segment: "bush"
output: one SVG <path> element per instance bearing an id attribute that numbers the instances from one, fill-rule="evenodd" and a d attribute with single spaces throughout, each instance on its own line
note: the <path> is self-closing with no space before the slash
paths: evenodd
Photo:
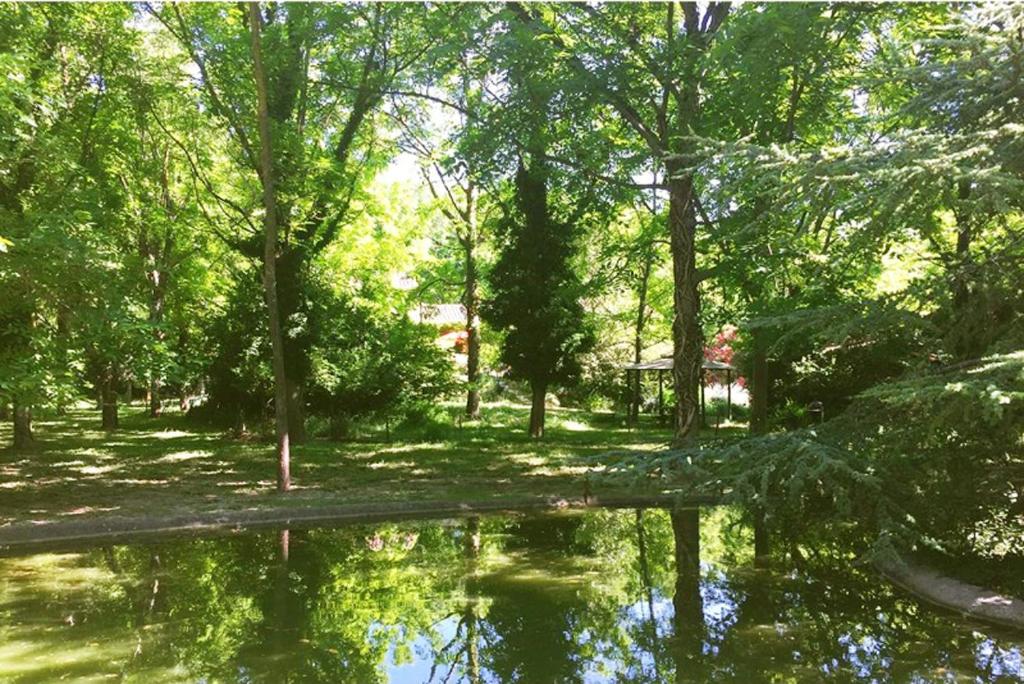
<path id="1" fill-rule="evenodd" d="M 304 379 L 310 432 L 338 438 L 350 437 L 357 420 L 384 419 L 395 421 L 432 404 L 454 387 L 454 365 L 449 354 L 434 344 L 436 334 L 432 328 L 415 324 L 404 315 L 357 302 L 314 284 L 307 298 L 302 322 L 292 322 L 288 341 L 304 360 L 292 366 Z M 206 405 L 192 414 L 226 425 L 247 421 L 268 421 L 272 414 L 273 384 L 263 302 L 255 284 L 245 280 L 236 291 L 222 316 L 211 326 L 211 339 L 217 351 L 208 369 L 210 398 Z"/>
<path id="2" fill-rule="evenodd" d="M 440 398 L 454 389 L 454 368 L 449 354 L 434 344 L 435 330 L 415 324 L 402 315 L 383 315 L 345 300 L 335 300 L 325 312 L 325 328 L 333 331 L 332 335 L 318 341 L 311 354 L 311 377 L 307 396 L 315 411 L 329 416 L 337 426 L 356 419 L 369 418 L 396 420 L 427 410 Z"/>

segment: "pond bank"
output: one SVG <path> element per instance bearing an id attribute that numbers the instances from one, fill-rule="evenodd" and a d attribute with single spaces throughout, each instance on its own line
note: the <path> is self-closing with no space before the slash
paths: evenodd
<path id="1" fill-rule="evenodd" d="M 987 623 L 1024 630 L 1024 600 L 1013 596 L 1002 594 L 944 575 L 936 570 L 919 564 L 905 556 L 891 560 L 875 562 L 875 566 L 886 579 L 924 601 Z"/>
<path id="2" fill-rule="evenodd" d="M 617 508 L 684 507 L 716 505 L 710 497 L 689 497 L 682 499 L 672 494 L 592 496 L 587 498 L 559 497 L 510 498 L 481 501 L 434 501 L 316 506 L 285 506 L 226 511 L 199 512 L 164 516 L 103 517 L 80 520 L 13 525 L 0 529 L 0 555 L 16 555 L 44 549 L 69 548 L 90 544 L 134 541 L 180 535 L 237 531 L 241 529 L 323 527 L 339 524 L 418 518 L 457 517 L 477 513 L 557 511 L 590 508 Z"/>

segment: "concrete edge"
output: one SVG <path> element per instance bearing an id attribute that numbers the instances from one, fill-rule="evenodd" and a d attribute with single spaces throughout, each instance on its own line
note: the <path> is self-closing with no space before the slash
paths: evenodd
<path id="1" fill-rule="evenodd" d="M 876 560 L 874 564 L 882 576 L 895 585 L 927 603 L 959 613 L 982 622 L 1024 631 L 1024 600 L 1013 596 L 1009 596 L 946 576 L 934 569 L 917 564 L 905 557 L 898 557 L 890 560 Z"/>
<path id="2" fill-rule="evenodd" d="M 21 523 L 0 529 L 0 556 L 24 555 L 36 551 L 79 548 L 104 543 L 126 543 L 178 536 L 194 536 L 259 529 L 324 527 L 365 522 L 453 517 L 475 514 L 510 512 L 545 512 L 591 508 L 684 507 L 718 504 L 712 497 L 680 497 L 674 494 L 651 495 L 496 499 L 488 501 L 435 501 L 264 508 L 190 513 L 168 516 L 107 517 L 31 525 Z"/>

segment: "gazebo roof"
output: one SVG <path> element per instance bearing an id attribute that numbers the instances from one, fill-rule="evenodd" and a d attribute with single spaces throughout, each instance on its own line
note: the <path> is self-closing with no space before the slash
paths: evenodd
<path id="1" fill-rule="evenodd" d="M 444 326 L 466 324 L 466 310 L 462 304 L 421 304 L 416 308 L 409 312 L 409 317 L 413 322 L 441 327 Z"/>
<path id="2" fill-rule="evenodd" d="M 621 367 L 626 370 L 650 371 L 659 370 L 672 370 L 674 366 L 673 357 L 664 357 L 651 361 L 625 364 Z M 735 366 L 721 362 L 709 360 L 704 360 L 701 367 L 706 370 L 719 371 L 731 371 L 735 370 Z"/>

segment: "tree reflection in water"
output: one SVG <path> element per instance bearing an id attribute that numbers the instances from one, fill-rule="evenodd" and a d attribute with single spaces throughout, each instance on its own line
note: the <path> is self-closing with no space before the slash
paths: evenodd
<path id="1" fill-rule="evenodd" d="M 759 681 L 766 679 L 926 681 L 960 677 L 981 681 L 1022 681 L 1020 639 L 925 609 L 852 564 L 850 553 L 835 549 L 798 574 L 776 559 L 773 571 L 753 569 L 749 531 L 736 532 L 732 511 L 710 509 L 681 511 L 603 511 L 542 517 L 508 516 L 235 535 L 220 538 L 104 548 L 77 554 L 48 554 L 0 560 L 0 681 L 52 681 L 62 677 L 117 677 L 138 681 L 408 682 Z"/>

